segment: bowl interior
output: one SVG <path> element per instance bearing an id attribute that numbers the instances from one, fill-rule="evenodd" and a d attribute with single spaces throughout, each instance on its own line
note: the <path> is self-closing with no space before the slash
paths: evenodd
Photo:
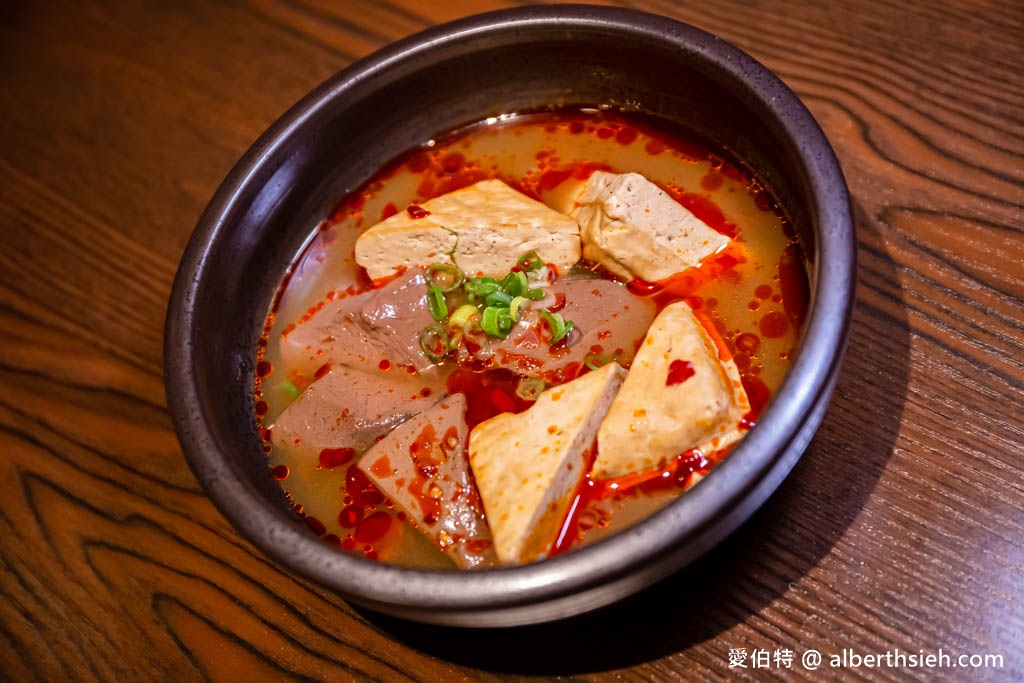
<path id="1" fill-rule="evenodd" d="M 205 212 L 184 257 L 169 312 L 166 354 L 169 404 L 188 460 L 220 509 L 248 538 L 277 559 L 367 605 L 404 616 L 457 623 L 509 623 L 551 618 L 614 599 L 616 592 L 597 588 L 632 574 L 629 543 L 641 544 L 645 523 L 603 543 L 603 570 L 589 548 L 535 566 L 484 572 L 491 580 L 463 576 L 461 585 L 435 573 L 384 566 L 340 554 L 317 541 L 296 519 L 268 470 L 254 422 L 252 398 L 255 351 L 269 305 L 286 269 L 318 223 L 338 200 L 361 185 L 394 156 L 452 128 L 501 114 L 553 106 L 604 104 L 645 113 L 689 129 L 748 164 L 779 198 L 799 232 L 807 256 L 813 293 L 817 289 L 823 227 L 830 209 L 842 224 L 844 193 L 829 210 L 822 198 L 835 186 L 845 192 L 834 158 L 813 120 L 777 78 L 727 44 L 691 27 L 637 12 L 562 7 L 486 15 L 431 30 L 394 45 L 348 68 L 313 92 L 273 126 L 236 166 Z M 789 410 L 766 413 L 761 422 L 775 420 L 774 427 L 754 429 L 768 453 L 725 471 L 744 451 L 738 447 L 726 462 L 693 493 L 702 494 L 704 511 L 688 511 L 693 521 L 665 546 L 654 546 L 647 558 L 672 554 L 672 562 L 645 576 L 645 583 L 695 557 L 729 528 L 697 538 L 710 515 L 748 495 L 812 419 L 838 359 L 845 325 L 833 320 L 827 330 L 816 331 L 812 309 L 803 346 L 815 335 L 832 335 L 835 348 L 827 357 L 802 359 L 803 387 Z M 634 580 L 620 582 L 618 594 L 636 589 Z M 519 616 L 478 619 L 505 611 Z M 589 602 L 567 597 L 594 592 Z M 793 382 L 786 380 L 777 401 Z M 810 136 L 796 136 L 805 125 Z M 822 305 L 816 292 L 811 306 Z"/>

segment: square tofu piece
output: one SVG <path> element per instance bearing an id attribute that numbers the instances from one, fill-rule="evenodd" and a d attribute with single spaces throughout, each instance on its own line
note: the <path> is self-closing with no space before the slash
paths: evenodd
<path id="1" fill-rule="evenodd" d="M 470 434 L 469 458 L 493 537 L 498 558 L 503 563 L 527 562 L 546 555 L 555 539 L 576 489 L 588 464 L 588 450 L 625 374 L 621 366 L 614 362 L 571 381 L 543 392 L 532 407 L 520 414 L 504 413 L 477 425 Z"/>
<path id="2" fill-rule="evenodd" d="M 579 227 L 574 220 L 514 190 L 499 180 L 487 180 L 419 204 L 420 211 L 402 211 L 370 228 L 357 239 L 355 250 L 356 261 L 375 279 L 393 276 L 401 267 L 427 266 L 437 262 L 454 262 L 469 275 L 504 276 L 524 253 L 535 250 L 545 262 L 553 263 L 561 270 L 568 269 L 580 259 Z"/>
<path id="3" fill-rule="evenodd" d="M 694 448 L 708 454 L 731 444 L 742 436 L 739 423 L 750 407 L 735 363 L 721 358 L 716 344 L 685 302 L 678 302 L 665 308 L 653 322 L 635 358 L 628 374 L 598 433 L 598 455 L 591 473 L 595 479 L 610 479 L 663 467 L 676 455 Z"/>
<path id="4" fill-rule="evenodd" d="M 579 223 L 584 257 L 599 263 L 615 274 L 627 280 L 640 279 L 652 282 L 662 280 L 689 268 L 698 266 L 704 259 L 724 248 L 730 239 L 711 228 L 654 184 L 638 173 L 616 174 L 598 171 L 589 178 L 570 213 Z"/>
<path id="5" fill-rule="evenodd" d="M 465 451 L 468 429 L 465 419 L 466 399 L 463 394 L 453 394 L 404 423 L 375 445 L 360 460 L 358 465 L 387 497 L 406 513 L 418 529 L 426 535 L 461 568 L 485 567 L 495 563 L 491 537 L 477 492 L 471 477 Z"/>

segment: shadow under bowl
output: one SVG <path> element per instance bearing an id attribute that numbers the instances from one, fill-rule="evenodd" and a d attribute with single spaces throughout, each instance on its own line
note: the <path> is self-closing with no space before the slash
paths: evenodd
<path id="1" fill-rule="evenodd" d="M 557 5 L 501 11 L 438 26 L 384 48 L 337 74 L 294 106 L 255 143 L 226 178 L 202 216 L 182 258 L 169 305 L 165 341 L 165 375 L 169 408 L 188 463 L 215 504 L 244 537 L 285 567 L 365 607 L 408 619 L 460 626 L 506 626 L 547 621 L 593 609 L 637 591 L 698 558 L 750 516 L 790 472 L 817 428 L 836 381 L 852 309 L 855 274 L 855 237 L 847 189 L 834 153 L 810 113 L 775 75 L 730 44 L 688 25 L 632 10 Z M 812 297 L 802 339 L 787 376 L 756 426 L 700 485 L 648 519 L 605 540 L 538 563 L 470 572 L 420 570 L 366 560 L 323 544 L 299 520 L 270 475 L 253 413 L 254 362 L 264 320 L 282 277 L 315 226 L 343 196 L 362 185 L 388 161 L 440 133 L 492 116 L 554 106 L 603 105 L 640 112 L 694 132 L 742 161 L 774 192 L 797 230 L 807 258 Z"/>

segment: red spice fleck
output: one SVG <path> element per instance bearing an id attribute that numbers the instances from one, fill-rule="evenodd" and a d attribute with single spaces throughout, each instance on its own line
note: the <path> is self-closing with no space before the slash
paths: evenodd
<path id="1" fill-rule="evenodd" d="M 265 415 L 269 411 L 269 407 L 266 401 L 262 400 L 258 400 L 254 405 L 254 411 L 257 416 L 261 416 Z"/>
<path id="2" fill-rule="evenodd" d="M 771 297 L 773 292 L 773 288 L 770 285 L 764 284 L 758 286 L 755 290 L 754 294 L 758 299 L 765 300 Z"/>
<path id="3" fill-rule="evenodd" d="M 742 419 L 740 425 L 740 429 L 748 429 L 753 427 L 771 396 L 771 392 L 766 385 L 760 378 L 748 375 L 742 375 L 741 381 L 750 403 L 751 409 Z"/>
<path id="4" fill-rule="evenodd" d="M 266 360 L 262 360 L 257 363 L 256 368 L 256 375 L 261 378 L 265 378 L 271 374 L 272 370 L 272 364 Z"/>
<path id="5" fill-rule="evenodd" d="M 310 516 L 305 516 L 303 520 L 308 528 L 316 535 L 321 536 L 326 533 L 326 528 L 324 524 L 314 517 Z"/>
<path id="6" fill-rule="evenodd" d="M 397 208 L 394 204 L 389 202 L 382 211 L 381 217 L 381 221 L 385 220 L 397 214 L 398 212 Z"/>
<path id="7" fill-rule="evenodd" d="M 675 360 L 670 363 L 666 379 L 666 386 L 673 386 L 684 382 L 695 374 L 692 362 L 684 360 Z"/>
<path id="8" fill-rule="evenodd" d="M 760 342 L 760 338 L 755 334 L 747 332 L 740 335 L 736 338 L 735 343 L 736 348 L 740 351 L 747 354 L 753 354 L 759 346 Z"/>
<path id="9" fill-rule="evenodd" d="M 428 387 L 425 387 L 421 389 L 419 393 L 421 397 L 425 398 L 429 397 L 432 393 L 432 389 Z"/>
<path id="10" fill-rule="evenodd" d="M 393 469 L 388 456 L 386 455 L 382 455 L 371 464 L 370 471 L 379 479 L 387 478 L 393 475 Z"/>
<path id="11" fill-rule="evenodd" d="M 365 518 L 358 526 L 354 534 L 354 539 L 359 543 L 372 543 L 377 541 L 385 535 L 391 526 L 392 520 L 391 516 L 387 513 L 382 511 L 378 511 Z"/>
<path id="12" fill-rule="evenodd" d="M 597 337 L 599 340 L 604 341 L 610 338 L 612 334 L 611 330 L 603 330 L 598 332 Z"/>
<path id="13" fill-rule="evenodd" d="M 429 211 L 417 205 L 409 205 L 406 209 L 406 211 L 411 218 L 416 219 L 421 219 L 425 217 L 431 215 Z"/>
<path id="14" fill-rule="evenodd" d="M 615 129 L 606 126 L 600 129 L 596 132 L 597 137 L 601 139 L 606 139 L 610 138 L 616 134 Z"/>
<path id="15" fill-rule="evenodd" d="M 353 504 L 365 507 L 372 507 L 384 501 L 384 497 L 381 493 L 363 471 L 357 467 L 351 467 L 347 469 L 345 489 L 349 496 L 352 498 Z"/>
<path id="16" fill-rule="evenodd" d="M 551 313 L 554 313 L 563 309 L 566 304 L 566 297 L 564 293 L 559 292 L 555 294 L 555 301 L 550 305 L 546 307 L 546 310 Z"/>
<path id="17" fill-rule="evenodd" d="M 723 185 L 724 177 L 719 173 L 712 171 L 704 176 L 701 181 L 701 188 L 709 192 L 712 192 L 718 189 Z"/>
<path id="18" fill-rule="evenodd" d="M 493 543 L 490 539 L 470 539 L 465 542 L 465 547 L 468 554 L 475 555 L 479 555 L 485 552 L 492 547 Z"/>
<path id="19" fill-rule="evenodd" d="M 362 521 L 364 514 L 362 508 L 352 505 L 348 505 L 342 509 L 339 515 L 338 520 L 339 525 L 344 528 L 354 528 Z"/>
<path id="20" fill-rule="evenodd" d="M 384 371 L 389 371 L 392 365 L 389 359 L 384 359 L 379 362 L 378 366 L 379 370 Z"/>
<path id="21" fill-rule="evenodd" d="M 639 296 L 643 296 L 655 293 L 661 290 L 662 286 L 657 283 L 650 282 L 639 279 L 635 279 L 627 283 L 627 288 L 632 293 Z"/>
<path id="22" fill-rule="evenodd" d="M 616 142 L 621 145 L 628 145 L 635 141 L 638 136 L 638 132 L 635 128 L 627 127 L 620 130 L 615 137 Z"/>
<path id="23" fill-rule="evenodd" d="M 290 471 L 287 465 L 277 465 L 271 469 L 271 474 L 275 480 L 280 481 L 285 479 L 290 475 Z"/>
<path id="24" fill-rule="evenodd" d="M 325 469 L 331 469 L 345 464 L 354 458 L 355 453 L 355 449 L 350 447 L 343 447 L 339 448 L 325 448 L 321 450 L 318 459 L 320 468 Z"/>
<path id="25" fill-rule="evenodd" d="M 441 160 L 441 165 L 442 169 L 445 173 L 452 174 L 456 173 L 464 167 L 466 161 L 463 155 L 458 153 L 450 153 Z"/>
<path id="26" fill-rule="evenodd" d="M 763 337 L 770 338 L 778 338 L 783 336 L 789 327 L 788 319 L 782 314 L 776 311 L 770 311 L 763 316 L 759 323 L 759 329 Z"/>
<path id="27" fill-rule="evenodd" d="M 570 122 L 568 129 L 571 134 L 578 134 L 583 132 L 585 128 L 583 122 L 578 120 L 575 120 Z"/>
<path id="28" fill-rule="evenodd" d="M 353 551 L 356 547 L 356 543 L 352 537 L 347 537 L 341 541 L 341 546 L 342 550 L 349 551 Z"/>
<path id="29" fill-rule="evenodd" d="M 552 190 L 573 175 L 573 168 L 559 170 L 551 170 L 542 174 L 540 178 L 539 185 L 542 190 Z"/>
<path id="30" fill-rule="evenodd" d="M 645 146 L 645 151 L 652 156 L 658 155 L 664 151 L 666 146 L 661 140 L 649 140 Z"/>
<path id="31" fill-rule="evenodd" d="M 325 363 L 316 370 L 314 374 L 315 379 L 320 379 L 324 376 L 330 371 L 331 367 L 329 363 Z"/>
<path id="32" fill-rule="evenodd" d="M 533 400 L 525 400 L 515 394 L 519 381 L 519 376 L 511 370 L 504 368 L 485 369 L 481 368 L 477 370 L 467 367 L 458 367 L 450 374 L 446 382 L 449 393 L 462 393 L 466 395 L 468 407 L 466 414 L 467 424 L 470 428 L 502 412 L 521 412 L 533 404 Z M 510 411 L 501 410 L 493 402 L 493 392 L 496 388 L 507 398 L 513 402 L 514 410 Z M 504 407 L 508 407 L 506 401 L 500 400 Z"/>
<path id="33" fill-rule="evenodd" d="M 500 389 L 493 389 L 490 394 L 490 398 L 492 403 L 498 410 L 501 413 L 515 412 L 515 403 L 511 397 Z"/>
<path id="34" fill-rule="evenodd" d="M 431 163 L 431 157 L 427 152 L 421 151 L 410 157 L 407 163 L 408 168 L 411 172 L 416 174 L 421 173 L 429 167 Z"/>
<path id="35" fill-rule="evenodd" d="M 786 247 L 780 258 L 779 265 L 780 289 L 786 314 L 795 327 L 799 329 L 805 319 L 810 297 L 809 283 L 804 263 L 803 253 L 799 244 L 793 243 Z"/>

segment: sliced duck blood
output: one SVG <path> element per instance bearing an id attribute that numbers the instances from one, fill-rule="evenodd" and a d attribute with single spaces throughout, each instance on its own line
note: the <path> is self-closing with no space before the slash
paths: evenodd
<path id="1" fill-rule="evenodd" d="M 552 285 L 547 299 L 538 303 L 549 311 L 555 310 L 567 322 L 573 322 L 573 329 L 563 344 L 551 346 L 547 329 L 541 324 L 539 314 L 533 309 L 524 312 L 522 320 L 505 340 L 492 341 L 477 351 L 477 357 L 490 359 L 494 367 L 503 367 L 525 374 L 562 378 L 563 370 L 570 365 L 583 366 L 595 345 L 608 349 L 622 349 L 615 359 L 627 366 L 634 356 L 637 330 L 646 330 L 655 316 L 655 305 L 650 299 L 634 295 L 627 287 L 615 281 L 599 279 L 571 279 L 565 278 Z"/>
<path id="2" fill-rule="evenodd" d="M 426 301 L 426 283 L 423 268 L 410 268 L 380 288 L 328 301 L 307 320 L 295 326 L 281 341 L 282 356 L 288 366 L 309 367 L 310 373 L 318 367 L 340 365 L 376 371 L 386 371 L 393 365 L 411 366 L 420 371 L 428 369 L 433 365 L 423 354 L 419 346 L 419 333 L 433 322 Z"/>
<path id="3" fill-rule="evenodd" d="M 427 536 L 461 568 L 487 567 L 495 562 L 494 553 L 487 550 L 491 539 L 465 455 L 465 447 L 469 429 L 466 422 L 467 399 L 463 393 L 454 393 L 403 424 L 365 453 L 354 470 L 373 482 L 413 524 L 419 531 Z"/>

